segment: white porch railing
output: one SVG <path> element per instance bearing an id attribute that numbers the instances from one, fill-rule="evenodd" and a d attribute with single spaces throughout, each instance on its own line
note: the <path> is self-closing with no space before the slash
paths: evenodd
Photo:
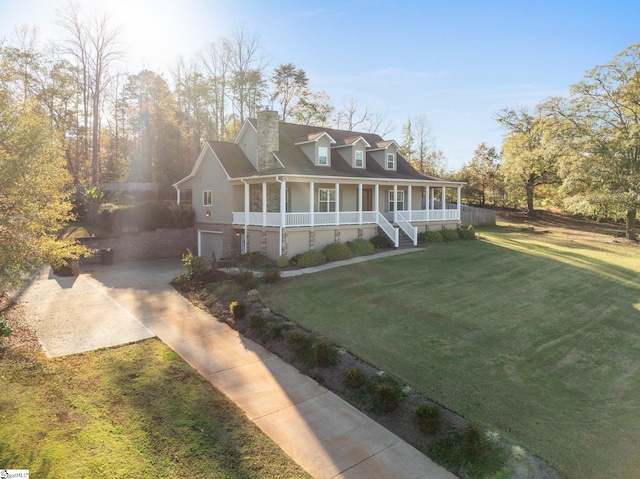
<path id="1" fill-rule="evenodd" d="M 399 232 L 398 228 L 393 227 L 385 217 L 379 212 L 377 215 L 377 224 L 388 237 L 393 241 L 396 248 L 399 246 Z"/>
<path id="2" fill-rule="evenodd" d="M 284 226 L 289 227 L 322 226 L 366 224 L 380 224 L 379 218 L 381 214 L 375 211 L 343 211 L 339 212 L 290 212 L 285 214 L 285 222 Z M 420 222 L 449 221 L 460 220 L 458 209 L 432 209 L 428 210 L 411 210 L 411 223 L 408 219 L 409 211 L 398 211 L 398 224 L 405 223 L 413 228 L 412 223 Z M 277 212 L 249 212 L 246 224 L 253 226 L 263 226 L 278 227 L 282 226 L 281 214 Z M 233 224 L 240 225 L 245 225 L 245 212 L 233 212 L 232 217 Z M 409 237 L 413 236 L 402 227 Z"/>
<path id="3" fill-rule="evenodd" d="M 403 231 L 412 241 L 414 246 L 417 245 L 417 235 L 418 237 L 417 227 L 413 226 L 409 221 L 404 215 L 402 211 L 397 211 L 396 218 L 396 222 Z"/>

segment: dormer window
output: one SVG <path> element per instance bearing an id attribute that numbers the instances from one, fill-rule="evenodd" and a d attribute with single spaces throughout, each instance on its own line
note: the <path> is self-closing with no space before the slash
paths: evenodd
<path id="1" fill-rule="evenodd" d="M 364 151 L 362 150 L 355 150 L 355 154 L 354 165 L 355 168 L 364 168 Z"/>
<path id="2" fill-rule="evenodd" d="M 389 170 L 395 170 L 396 168 L 396 158 L 394 153 L 387 153 L 386 158 L 387 158 L 386 163 L 386 169 Z"/>
<path id="3" fill-rule="evenodd" d="M 328 148 L 326 147 L 318 147 L 318 165 L 325 166 L 329 165 L 328 158 Z"/>

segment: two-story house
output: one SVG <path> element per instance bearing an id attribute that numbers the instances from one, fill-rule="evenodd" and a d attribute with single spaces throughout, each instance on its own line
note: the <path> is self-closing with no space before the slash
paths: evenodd
<path id="1" fill-rule="evenodd" d="M 243 124 L 234 142 L 211 141 L 205 145 L 191 173 L 173 185 L 176 189 L 178 203 L 186 190 L 191 190 L 191 200 L 195 215 L 194 229 L 197 233 L 198 255 L 220 259 L 248 252 L 263 252 L 274 260 L 284 253 L 288 257 L 338 241 L 345 242 L 358 238 L 368 239 L 381 232 L 389 237 L 397 248 L 403 241 L 416 245 L 418 232 L 430 229 L 457 228 L 460 223 L 460 190 L 463 183 L 424 176 L 414 169 L 398 152 L 400 146 L 394 141 L 383 140 L 379 135 L 281 122 L 276 111 L 265 110 Z M 457 199 L 456 208 L 447 207 L 446 190 L 453 190 Z"/>

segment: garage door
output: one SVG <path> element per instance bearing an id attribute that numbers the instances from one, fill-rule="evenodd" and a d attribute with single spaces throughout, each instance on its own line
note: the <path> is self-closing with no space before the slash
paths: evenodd
<path id="1" fill-rule="evenodd" d="M 223 236 L 222 232 L 203 231 L 199 230 L 198 233 L 198 255 L 213 260 L 213 258 L 218 259 L 223 258 Z"/>

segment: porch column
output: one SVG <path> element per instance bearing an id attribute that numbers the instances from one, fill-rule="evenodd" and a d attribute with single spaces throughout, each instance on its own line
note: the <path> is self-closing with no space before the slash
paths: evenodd
<path id="1" fill-rule="evenodd" d="M 435 188 L 431 190 L 431 197 L 429 201 L 430 201 L 431 205 L 430 204 L 430 209 L 434 210 L 435 208 Z"/>
<path id="2" fill-rule="evenodd" d="M 314 201 L 315 183 L 311 181 L 310 186 L 310 195 L 309 199 L 310 209 L 310 225 L 314 227 L 314 214 L 315 208 Z"/>
<path id="3" fill-rule="evenodd" d="M 393 215 L 394 223 L 397 222 L 397 184 L 394 184 L 393 193 L 394 196 L 393 201 L 393 205 L 394 213 Z"/>
<path id="4" fill-rule="evenodd" d="M 376 212 L 376 223 L 377 221 L 377 216 L 379 213 L 379 185 L 377 184 L 375 184 L 375 190 L 374 197 L 375 195 L 374 202 L 374 208 Z"/>
<path id="5" fill-rule="evenodd" d="M 412 218 L 412 186 L 408 185 L 408 196 L 407 200 L 408 206 L 408 221 L 411 222 Z"/>
<path id="6" fill-rule="evenodd" d="M 363 187 L 362 183 L 358 183 L 358 222 L 361 226 L 362 224 L 362 213 L 363 209 L 362 198 Z"/>
<path id="7" fill-rule="evenodd" d="M 181 197 L 180 189 L 177 186 L 176 189 L 176 195 L 177 205 L 180 205 Z"/>
<path id="8" fill-rule="evenodd" d="M 340 224 L 339 211 L 339 183 L 335 183 L 335 201 L 336 205 L 335 206 L 336 220 L 336 224 L 339 225 Z"/>
<path id="9" fill-rule="evenodd" d="M 244 249 L 245 253 L 248 252 L 248 229 L 250 210 L 250 192 L 249 183 L 243 180 L 244 182 L 244 237 L 245 247 Z"/>
<path id="10" fill-rule="evenodd" d="M 457 210 L 458 220 L 461 220 L 461 186 L 458 186 L 457 189 Z"/>
<path id="11" fill-rule="evenodd" d="M 280 224 L 281 228 L 286 226 L 286 182 L 284 179 L 280 184 Z"/>
<path id="12" fill-rule="evenodd" d="M 430 186 L 427 185 L 425 188 L 425 202 L 426 218 L 427 223 L 429 220 L 430 199 Z"/>
<path id="13" fill-rule="evenodd" d="M 262 185 L 262 225 L 263 227 L 267 225 L 267 186 L 266 182 L 263 182 Z"/>
<path id="14" fill-rule="evenodd" d="M 442 206 L 443 214 L 442 212 L 443 218 L 443 222 L 445 219 L 445 212 L 446 206 L 445 202 L 446 198 L 446 194 L 445 193 L 446 189 L 443 185 L 442 189 L 442 193 L 441 198 Z"/>

